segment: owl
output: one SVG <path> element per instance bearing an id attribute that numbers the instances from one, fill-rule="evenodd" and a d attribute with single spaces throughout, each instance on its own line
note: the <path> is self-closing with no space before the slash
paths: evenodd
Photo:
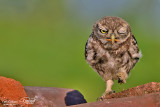
<path id="1" fill-rule="evenodd" d="M 139 60 L 141 56 L 141 52 L 139 50 L 137 42 L 134 36 L 131 31 L 130 25 L 124 20 L 122 18 L 110 16 L 106 16 L 96 22 L 93 26 L 92 32 L 86 44 L 85 49 L 85 58 L 88 63 L 103 79 L 106 83 L 106 89 L 102 96 L 101 95 L 101 99 L 103 99 L 108 95 L 114 92 L 113 90 L 112 92 L 112 87 L 114 83 L 114 80 L 118 80 L 118 83 L 123 84 L 121 83 L 126 83 L 126 80 L 131 70 Z"/>

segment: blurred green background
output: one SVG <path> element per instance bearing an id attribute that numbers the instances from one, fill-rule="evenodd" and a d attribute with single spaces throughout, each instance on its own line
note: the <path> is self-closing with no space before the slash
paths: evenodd
<path id="1" fill-rule="evenodd" d="M 132 71 L 130 76 L 128 79 L 126 84 L 120 86 L 116 81 L 113 88 L 116 92 L 150 82 L 160 82 L 160 32 L 160 0 L 1 0 L 0 3 L 0 75 L 15 79 L 21 82 L 25 86 L 59 87 L 64 88 L 72 88 L 80 91 L 85 97 L 88 102 L 96 101 L 97 98 L 102 95 L 105 89 L 105 82 L 101 78 L 85 61 L 84 54 L 85 44 L 91 32 L 92 27 L 95 22 L 96 21 L 104 16 L 117 16 L 121 17 L 131 24 L 132 31 L 136 38 L 143 55 L 143 57 Z"/>

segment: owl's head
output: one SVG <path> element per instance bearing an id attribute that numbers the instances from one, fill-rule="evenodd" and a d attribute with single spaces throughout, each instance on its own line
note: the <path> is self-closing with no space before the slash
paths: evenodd
<path id="1" fill-rule="evenodd" d="M 126 41 L 131 35 L 131 29 L 128 23 L 122 19 L 118 17 L 115 17 L 107 16 L 105 17 L 104 17 L 96 22 L 93 27 L 92 31 L 93 33 L 103 44 L 108 46 L 109 47 L 113 47 L 117 46 L 122 43 Z"/>

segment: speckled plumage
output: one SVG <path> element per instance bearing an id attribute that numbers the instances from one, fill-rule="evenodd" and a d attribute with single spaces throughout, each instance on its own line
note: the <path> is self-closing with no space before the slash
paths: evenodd
<path id="1" fill-rule="evenodd" d="M 139 51 L 137 42 L 134 36 L 131 32 L 131 29 L 128 23 L 122 19 L 118 17 L 112 17 L 108 16 L 110 17 L 104 17 L 96 22 L 93 27 L 92 32 L 86 44 L 85 51 L 85 58 L 86 60 L 90 65 L 106 82 L 106 86 L 107 88 L 105 92 L 102 96 L 102 98 L 113 91 L 111 89 L 113 84 L 113 80 L 117 79 L 119 83 L 125 83 L 127 78 L 130 71 L 135 65 L 138 61 L 141 56 L 141 54 Z M 99 32 L 103 29 L 106 33 Z M 112 39 L 112 34 L 114 38 L 114 40 L 112 40 Z"/>

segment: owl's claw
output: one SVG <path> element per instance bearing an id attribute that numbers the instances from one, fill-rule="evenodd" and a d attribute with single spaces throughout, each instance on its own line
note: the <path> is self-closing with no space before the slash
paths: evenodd
<path id="1" fill-rule="evenodd" d="M 127 82 L 126 81 L 126 80 L 128 76 L 125 72 L 119 72 L 117 75 L 118 79 L 118 83 L 122 84 Z"/>
<path id="2" fill-rule="evenodd" d="M 105 91 L 101 97 L 96 99 L 98 100 L 96 101 L 103 101 L 106 97 L 107 96 L 113 93 L 115 93 L 115 91 L 111 91 L 113 90 L 109 91 Z"/>
<path id="3" fill-rule="evenodd" d="M 98 97 L 96 101 L 103 101 L 103 98 L 102 97 Z"/>
<path id="4" fill-rule="evenodd" d="M 118 83 L 122 84 L 123 83 L 125 82 L 119 78 L 118 79 Z"/>

